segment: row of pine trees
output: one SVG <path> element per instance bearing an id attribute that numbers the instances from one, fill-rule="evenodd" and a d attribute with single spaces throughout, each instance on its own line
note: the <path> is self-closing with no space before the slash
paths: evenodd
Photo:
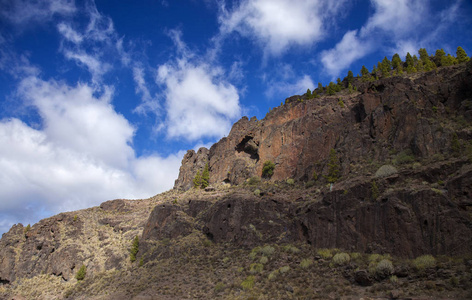
<path id="1" fill-rule="evenodd" d="M 398 53 L 394 54 L 391 60 L 386 57 L 381 61 L 374 65 L 371 71 L 363 65 L 357 77 L 364 81 L 372 81 L 393 76 L 403 75 L 405 72 L 409 74 L 420 72 L 427 72 L 435 69 L 438 67 L 449 66 L 466 62 L 471 60 L 463 48 L 459 46 L 456 52 L 456 56 L 447 53 L 442 49 L 436 50 L 435 55 L 430 56 L 425 48 L 418 49 L 419 59 L 417 55 L 412 55 L 408 52 L 403 62 Z M 306 95 L 308 99 L 318 98 L 321 93 L 325 93 L 329 95 L 333 95 L 346 87 L 348 88 L 350 93 L 357 89 L 352 85 L 354 78 L 353 72 L 349 70 L 347 75 L 342 82 L 339 77 L 336 83 L 331 82 L 325 87 L 319 82 L 318 87 L 312 93 L 308 88 Z"/>

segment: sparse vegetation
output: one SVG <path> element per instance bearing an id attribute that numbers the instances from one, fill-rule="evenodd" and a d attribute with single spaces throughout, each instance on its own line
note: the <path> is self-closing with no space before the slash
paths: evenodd
<path id="1" fill-rule="evenodd" d="M 331 149 L 329 154 L 328 169 L 328 175 L 325 176 L 326 180 L 330 183 L 335 183 L 339 178 L 339 172 L 340 174 L 339 165 L 339 161 L 337 157 L 335 149 Z"/>
<path id="2" fill-rule="evenodd" d="M 132 245 L 130 252 L 130 261 L 132 262 L 136 261 L 136 256 L 139 250 L 139 239 L 137 234 L 133 240 Z"/>
<path id="3" fill-rule="evenodd" d="M 85 278 L 86 274 L 86 266 L 84 265 L 82 265 L 76 274 L 75 278 L 79 281 L 83 280 Z"/>
<path id="4" fill-rule="evenodd" d="M 383 165 L 377 170 L 374 176 L 376 178 L 382 178 L 390 176 L 398 173 L 398 171 L 394 166 L 390 165 Z"/>
<path id="5" fill-rule="evenodd" d="M 332 260 L 335 265 L 345 265 L 349 263 L 351 258 L 350 257 L 348 253 L 341 252 L 343 253 L 337 253 L 334 255 Z"/>
<path id="6" fill-rule="evenodd" d="M 422 255 L 424 256 L 417 257 L 413 262 L 413 266 L 418 270 L 424 270 L 422 269 L 432 268 L 436 266 L 436 259 L 431 255 Z"/>
<path id="7" fill-rule="evenodd" d="M 270 177 L 272 176 L 274 171 L 275 165 L 272 161 L 268 160 L 269 161 L 265 161 L 263 165 L 262 174 L 263 177 Z"/>

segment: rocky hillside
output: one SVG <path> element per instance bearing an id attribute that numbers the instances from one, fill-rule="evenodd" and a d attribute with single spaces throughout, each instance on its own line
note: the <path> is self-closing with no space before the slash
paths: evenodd
<path id="1" fill-rule="evenodd" d="M 358 79 L 354 84 L 358 90 L 351 93 L 346 89 L 336 95 L 313 99 L 307 99 L 307 95 L 290 97 L 282 105 L 271 110 L 263 120 L 243 118 L 234 125 L 229 135 L 212 146 L 209 151 L 203 147 L 196 153 L 192 150 L 188 151 L 183 160 L 179 176 L 175 183 L 176 188 L 187 190 L 192 187 L 192 181 L 198 170 L 202 170 L 206 162 L 209 163 L 210 183 L 215 184 L 221 183 L 240 184 L 252 176 L 261 176 L 264 162 L 269 160 L 276 164 L 271 181 L 291 179 L 306 181 L 311 180 L 314 170 L 319 174 L 326 174 L 328 157 L 331 149 L 335 149 L 341 165 L 342 178 L 363 174 L 357 170 L 370 161 L 383 162 L 392 158 L 394 154 L 404 151 L 410 152 L 417 159 L 430 158 L 450 153 L 454 132 L 462 139 L 470 141 L 472 134 L 466 125 L 472 118 L 472 86 L 471 67 L 470 63 L 450 67 L 440 68 L 432 72 L 392 77 L 372 82 L 363 82 Z"/>
<path id="2" fill-rule="evenodd" d="M 243 118 L 234 125 L 230 133 L 209 149 L 201 148 L 197 153 L 190 151 L 185 155 L 174 190 L 143 200 L 112 200 L 90 209 L 61 214 L 41 221 L 29 228 L 18 223 L 0 239 L 0 298 L 30 299 L 265 299 L 390 298 L 407 297 L 460 299 L 472 297 L 472 198 L 472 63 L 440 68 L 431 72 L 387 78 L 371 82 L 354 81 L 355 91 L 346 89 L 335 95 L 312 99 L 306 95 L 289 97 L 282 106 L 272 109 L 263 120 Z M 195 175 L 202 172 L 208 164 L 210 188 L 205 189 L 193 188 Z M 273 162 L 272 174 L 263 171 L 264 162 Z M 79 276 L 82 265 L 87 274 Z M 136 235 L 140 242 L 133 245 Z"/>

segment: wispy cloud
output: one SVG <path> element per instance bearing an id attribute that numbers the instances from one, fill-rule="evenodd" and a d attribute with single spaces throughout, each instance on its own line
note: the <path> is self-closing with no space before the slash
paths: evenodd
<path id="1" fill-rule="evenodd" d="M 75 4 L 73 0 L 41 0 L 37 1 L 21 0 L 3 0 L 1 6 L 1 10 L 0 14 L 7 20 L 17 25 L 25 25 L 31 22 L 43 22 L 48 21 L 55 15 L 72 15 L 76 10 Z"/>

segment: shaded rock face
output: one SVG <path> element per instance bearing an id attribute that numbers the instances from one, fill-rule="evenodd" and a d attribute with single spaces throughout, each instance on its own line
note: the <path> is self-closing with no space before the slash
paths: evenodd
<path id="1" fill-rule="evenodd" d="M 193 187 L 193 179 L 199 170 L 201 175 L 205 166 L 208 162 L 208 158 L 209 150 L 203 147 L 196 152 L 193 150 L 189 150 L 184 156 L 179 172 L 179 176 L 176 180 L 174 186 L 179 189 L 187 190 Z"/>
<path id="2" fill-rule="evenodd" d="M 234 124 L 229 135 L 212 146 L 208 152 L 201 148 L 198 153 L 190 151 L 185 155 L 175 188 L 186 190 L 192 187 L 192 180 L 196 173 L 208 160 L 210 169 L 210 184 L 225 182 L 238 185 L 253 176 L 261 176 L 263 163 L 268 160 L 275 163 L 274 173 L 271 179 L 275 181 L 290 178 L 298 180 L 310 180 L 314 170 L 319 174 L 327 174 L 327 161 L 330 149 L 335 149 L 344 175 L 349 174 L 352 170 L 351 166 L 369 159 L 383 160 L 393 151 L 409 150 L 418 158 L 431 156 L 440 153 L 449 152 L 452 132 L 441 125 L 441 116 L 450 118 L 449 113 L 461 115 L 465 118 L 472 116 L 471 106 L 464 104 L 472 98 L 472 63 L 438 69 L 432 72 L 417 74 L 416 78 L 398 77 L 387 78 L 374 82 L 358 82 L 358 92 L 351 95 L 345 94 L 308 100 L 298 96 L 290 97 L 283 106 L 275 108 L 262 120 L 243 118 Z M 338 104 L 339 99 L 343 100 L 344 107 Z"/>
<path id="3" fill-rule="evenodd" d="M 405 175 L 420 181 L 427 175 L 442 170 L 441 176 L 446 176 L 448 168 L 444 164 L 425 169 L 413 174 L 404 173 L 377 180 L 380 190 L 385 190 L 390 186 L 398 187 L 384 193 L 377 199 L 372 198 L 372 182 L 370 178 L 344 183 L 331 192 L 327 189 L 317 196 L 305 194 L 301 190 L 298 195 L 285 194 L 266 195 L 261 198 L 244 192 L 228 194 L 214 202 L 191 200 L 188 206 L 170 205 L 160 205 L 155 208 L 144 228 L 142 243 L 147 244 L 157 240 L 187 236 L 194 230 L 202 231 L 210 240 L 219 243 L 230 243 L 234 246 L 249 248 L 270 243 L 306 242 L 316 248 L 336 248 L 371 253 L 390 253 L 397 256 L 413 258 L 426 253 L 436 255 L 457 255 L 469 253 L 472 246 L 472 221 L 468 210 L 461 206 L 462 200 L 449 197 L 444 193 L 426 186 L 405 187 L 401 180 Z M 460 173 L 451 179 L 448 192 L 454 196 L 463 190 L 458 186 L 452 187 L 456 182 L 470 180 L 471 165 L 465 165 Z M 143 246 L 143 254 L 151 247 Z"/>

